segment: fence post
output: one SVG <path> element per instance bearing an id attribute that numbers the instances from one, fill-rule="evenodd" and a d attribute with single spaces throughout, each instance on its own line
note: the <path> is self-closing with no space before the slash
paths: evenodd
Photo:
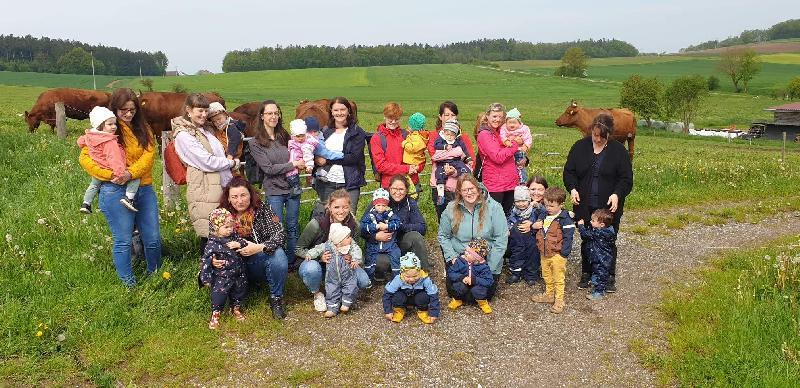
<path id="1" fill-rule="evenodd" d="M 786 149 L 787 133 L 786 131 L 783 131 L 782 136 L 783 140 L 782 147 L 782 156 L 781 161 L 784 162 L 785 162 Z"/>
<path id="2" fill-rule="evenodd" d="M 65 107 L 63 102 L 56 102 L 55 105 L 56 127 L 56 133 L 59 138 L 64 139 L 66 138 L 66 120 Z"/>
<path id="3" fill-rule="evenodd" d="M 180 191 L 179 186 L 174 183 L 167 172 L 164 160 L 164 154 L 167 146 L 171 139 L 171 131 L 163 131 L 161 135 L 162 139 L 161 144 L 162 166 L 162 194 L 163 194 L 165 209 L 174 210 L 179 199 Z"/>

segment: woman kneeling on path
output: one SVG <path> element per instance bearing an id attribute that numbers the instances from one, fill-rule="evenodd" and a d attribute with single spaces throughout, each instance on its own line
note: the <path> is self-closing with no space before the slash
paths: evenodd
<path id="1" fill-rule="evenodd" d="M 330 194 L 323 214 L 311 219 L 301 234 L 297 242 L 295 256 L 306 258 L 309 249 L 327 241 L 329 237 L 331 225 L 335 223 L 340 223 L 350 229 L 350 236 L 355 244 L 360 233 L 358 223 L 351 211 L 351 200 L 348 191 L 344 189 L 337 189 Z M 324 252 L 318 260 L 304 260 L 300 265 L 298 271 L 299 276 L 308 289 L 314 296 L 314 307 L 316 311 L 325 312 L 326 308 L 325 297 L 320 288 L 324 273 L 323 265 L 327 264 L 331 258 L 331 252 Z M 354 269 L 357 280 L 358 288 L 369 288 L 371 283 L 367 274 L 362 267 L 358 267 Z"/>
<path id="2" fill-rule="evenodd" d="M 503 262 L 503 255 L 506 249 L 508 240 L 508 231 L 506 218 L 501 205 L 490 197 L 488 193 L 477 181 L 474 176 L 466 174 L 459 177 L 456 188 L 454 200 L 450 202 L 443 213 L 439 224 L 438 239 L 443 251 L 445 262 L 445 267 L 449 268 L 465 252 L 470 241 L 478 238 L 486 240 L 489 246 L 489 252 L 486 258 L 494 278 L 494 282 L 487 292 L 486 299 L 490 300 L 495 294 Z M 448 281 L 448 294 L 453 297 L 457 296 Z M 463 300 L 472 302 L 474 298 L 467 294 Z"/>
<path id="3" fill-rule="evenodd" d="M 258 194 L 253 187 L 244 177 L 235 176 L 223 191 L 219 207 L 227 209 L 235 217 L 235 230 L 239 236 L 247 241 L 247 245 L 236 251 L 246 259 L 246 270 L 250 284 L 259 283 L 267 283 L 270 290 L 270 306 L 274 318 L 279 319 L 285 318 L 285 307 L 283 303 L 283 296 L 288 269 L 287 258 L 282 247 L 285 241 L 285 233 L 278 217 L 270 206 L 262 203 Z M 220 268 L 224 265 L 224 261 L 213 260 L 214 267 Z"/>

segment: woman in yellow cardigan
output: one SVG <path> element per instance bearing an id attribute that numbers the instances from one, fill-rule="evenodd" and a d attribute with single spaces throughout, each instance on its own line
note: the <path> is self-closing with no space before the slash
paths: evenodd
<path id="1" fill-rule="evenodd" d="M 143 243 L 148 275 L 157 270 L 161 263 L 161 242 L 159 220 L 159 209 L 156 195 L 152 187 L 152 177 L 151 173 L 156 152 L 156 143 L 151 131 L 144 121 L 138 97 L 129 89 L 118 89 L 111 95 L 109 106 L 116 116 L 119 136 L 118 140 L 125 150 L 127 170 L 122 176 L 114 176 L 111 170 L 100 167 L 90 158 L 87 147 L 83 148 L 79 160 L 82 167 L 92 176 L 104 181 L 99 191 L 99 206 L 109 225 L 113 238 L 112 259 L 119 277 L 126 286 L 132 287 L 137 283 L 132 271 L 131 254 L 131 244 L 134 227 L 138 229 Z M 131 212 L 119 202 L 125 193 L 125 183 L 132 179 L 141 179 L 140 187 L 134 201 L 138 212 Z"/>

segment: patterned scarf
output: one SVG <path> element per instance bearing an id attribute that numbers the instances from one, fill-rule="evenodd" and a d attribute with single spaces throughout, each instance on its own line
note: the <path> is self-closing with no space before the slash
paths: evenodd
<path id="1" fill-rule="evenodd" d="M 252 237 L 254 217 L 254 210 L 251 208 L 243 212 L 238 214 L 236 218 L 235 230 L 240 236 L 245 237 Z"/>

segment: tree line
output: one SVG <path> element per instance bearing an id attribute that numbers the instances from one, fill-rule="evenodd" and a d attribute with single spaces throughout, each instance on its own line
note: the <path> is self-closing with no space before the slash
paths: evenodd
<path id="1" fill-rule="evenodd" d="M 19 37 L 12 35 L 0 35 L 0 70 L 10 71 L 52 73 L 79 74 L 92 74 L 92 58 L 96 74 L 119 75 L 144 75 L 150 76 L 164 75 L 168 62 L 166 55 L 160 51 L 152 52 L 132 51 L 115 47 L 110 47 L 99 45 L 91 45 L 77 41 L 57 39 L 52 39 L 47 37 L 37 38 L 30 35 Z"/>
<path id="2" fill-rule="evenodd" d="M 247 49 L 228 52 L 224 57 L 222 68 L 224 72 L 235 72 L 283 69 L 379 66 L 417 64 L 467 63 L 513 60 L 544 59 L 560 59 L 570 47 L 579 47 L 590 57 L 596 58 L 609 57 L 628 57 L 638 55 L 639 51 L 631 44 L 615 39 L 585 40 L 557 43 L 533 43 L 508 39 L 483 39 L 466 42 L 451 43 L 446 45 L 412 44 L 392 44 L 372 46 L 357 45 L 332 47 L 311 45 L 305 46 L 265 47 L 254 50 Z"/>
<path id="3" fill-rule="evenodd" d="M 682 52 L 696 51 L 724 47 L 783 39 L 800 38 L 800 19 L 792 19 L 778 23 L 767 29 L 763 29 L 745 30 L 738 36 L 728 38 L 721 41 L 717 40 L 711 40 L 695 45 L 689 46 L 679 51 Z"/>

